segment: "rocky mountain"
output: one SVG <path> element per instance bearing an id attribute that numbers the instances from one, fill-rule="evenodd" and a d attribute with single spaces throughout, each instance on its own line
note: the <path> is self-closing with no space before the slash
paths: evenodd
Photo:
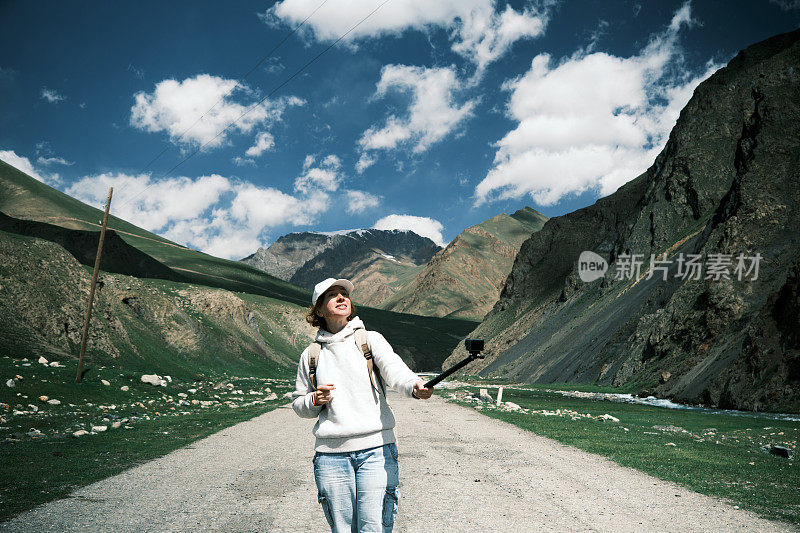
<path id="1" fill-rule="evenodd" d="M 296 271 L 311 259 L 327 248 L 331 239 L 325 234 L 308 232 L 292 233 L 281 237 L 268 248 L 261 247 L 253 254 L 240 260 L 241 261 L 281 279 L 289 281 Z"/>
<path id="2" fill-rule="evenodd" d="M 473 334 L 487 337 L 487 357 L 467 370 L 531 382 L 569 382 L 613 384 L 686 402 L 755 410 L 800 410 L 800 70 L 800 33 L 799 29 L 748 47 L 702 84 L 682 112 L 664 149 L 646 172 L 592 206 L 550 220 L 523 244 L 497 304 Z M 584 250 L 596 253 L 594 272 L 601 273 L 604 260 L 609 265 L 606 274 L 593 282 L 581 281 L 578 260 Z M 444 367 L 463 357 L 463 351 L 455 350 Z M 700 264 L 699 275 L 690 265 Z"/>
<path id="3" fill-rule="evenodd" d="M 328 277 L 346 277 L 358 285 L 358 293 L 354 295 L 355 302 L 369 302 L 371 306 L 382 307 L 382 303 L 408 282 L 441 248 L 429 239 L 408 231 L 366 229 L 337 234 L 303 233 L 293 233 L 280 238 L 268 248 L 262 248 L 242 261 L 283 279 L 303 288 L 312 289 L 317 282 Z"/>
<path id="4" fill-rule="evenodd" d="M 503 213 L 467 229 L 456 237 L 445 249 L 439 252 L 411 282 L 396 293 L 381 306 L 386 309 L 429 316 L 442 316 L 459 317 L 480 320 L 496 302 L 522 243 L 542 227 L 548 218 L 531 208 L 526 207 L 510 215 Z"/>

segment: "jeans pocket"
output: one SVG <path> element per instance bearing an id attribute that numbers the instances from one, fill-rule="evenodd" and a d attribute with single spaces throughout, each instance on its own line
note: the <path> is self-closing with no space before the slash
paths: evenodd
<path id="1" fill-rule="evenodd" d="M 334 524 L 332 515 L 327 498 L 323 494 L 318 494 L 318 500 L 322 507 L 326 520 L 333 531 Z"/>
<path id="2" fill-rule="evenodd" d="M 398 507 L 398 503 L 400 495 L 398 490 L 395 486 L 394 488 L 387 488 L 384 496 L 382 521 L 384 528 L 389 528 L 389 532 L 394 524 L 395 519 Z"/>

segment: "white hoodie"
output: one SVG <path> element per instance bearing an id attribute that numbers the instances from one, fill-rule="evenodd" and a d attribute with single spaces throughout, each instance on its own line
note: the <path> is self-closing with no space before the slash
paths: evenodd
<path id="1" fill-rule="evenodd" d="M 317 361 L 316 380 L 317 385 L 333 384 L 335 388 L 331 393 L 331 401 L 322 406 L 314 406 L 312 396 L 314 391 L 309 377 L 308 348 L 301 354 L 296 381 L 296 389 L 293 395 L 293 408 L 298 415 L 305 418 L 319 418 L 313 429 L 316 440 L 315 450 L 321 452 L 344 452 L 360 450 L 395 442 L 394 427 L 396 421 L 383 392 L 378 393 L 373 387 L 369 377 L 367 363 L 361 350 L 355 342 L 354 329 L 364 327 L 363 322 L 355 316 L 342 330 L 335 334 L 320 328 L 315 339 L 323 345 Z M 368 338 L 375 364 L 385 385 L 411 398 L 414 384 L 421 379 L 406 365 L 380 333 L 369 330 Z M 380 386 L 376 378 L 376 386 Z"/>

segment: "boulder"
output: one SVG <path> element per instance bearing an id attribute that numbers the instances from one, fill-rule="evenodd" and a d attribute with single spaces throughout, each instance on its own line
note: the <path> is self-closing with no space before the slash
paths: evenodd
<path id="1" fill-rule="evenodd" d="M 129 391 L 129 386 L 125 385 L 120 388 L 121 391 L 125 392 Z"/>
<path id="2" fill-rule="evenodd" d="M 122 422 L 120 421 L 116 421 L 112 423 L 111 426 L 113 429 L 117 429 L 121 427 L 122 426 Z"/>
<path id="3" fill-rule="evenodd" d="M 487 389 L 480 389 L 477 397 L 482 401 L 488 403 L 494 403 L 494 399 L 490 396 Z"/>
<path id="4" fill-rule="evenodd" d="M 663 371 L 661 374 L 660 379 L 660 383 L 663 384 L 667 382 L 670 378 L 671 377 L 671 373 L 667 371 Z"/>
<path id="5" fill-rule="evenodd" d="M 16 383 L 14 379 L 8 379 L 6 383 L 7 387 L 14 388 L 16 385 Z"/>
<path id="6" fill-rule="evenodd" d="M 293 392 L 291 391 L 287 392 L 283 395 L 284 400 L 285 399 L 292 399 Z"/>
<path id="7" fill-rule="evenodd" d="M 278 398 L 277 394 L 273 392 L 272 391 L 265 399 L 265 400 L 270 401 L 277 400 Z"/>
<path id="8" fill-rule="evenodd" d="M 48 403 L 50 405 L 59 405 L 61 404 L 60 400 L 56 399 L 50 399 L 45 403 Z"/>
<path id="9" fill-rule="evenodd" d="M 45 395 L 43 395 L 38 398 L 41 402 L 47 402 L 49 399 L 49 397 Z"/>
<path id="10" fill-rule="evenodd" d="M 505 402 L 503 405 L 509 410 L 514 411 L 518 411 L 522 409 L 519 405 L 513 402 Z"/>
<path id="11" fill-rule="evenodd" d="M 598 420 L 615 422 L 619 422 L 619 419 L 613 416 L 608 414 L 607 414 L 602 415 L 597 417 Z"/>
<path id="12" fill-rule="evenodd" d="M 49 363 L 47 359 L 45 357 L 42 356 L 38 359 L 38 363 L 47 365 Z"/>
<path id="13" fill-rule="evenodd" d="M 108 428 L 108 426 L 104 425 L 100 425 L 102 426 L 92 426 L 91 428 L 92 432 L 97 433 L 101 432 L 105 432 Z"/>
<path id="14" fill-rule="evenodd" d="M 150 375 L 142 375 L 140 380 L 144 383 L 150 384 L 154 386 L 160 386 L 164 380 L 159 376 L 155 374 Z"/>
<path id="15" fill-rule="evenodd" d="M 79 430 L 72 433 L 73 438 L 74 437 L 77 438 L 89 434 L 89 432 L 85 430 Z"/>
<path id="16" fill-rule="evenodd" d="M 769 453 L 777 456 L 786 458 L 791 460 L 794 451 L 786 447 L 773 445 L 769 449 Z"/>
<path id="17" fill-rule="evenodd" d="M 101 383 L 105 386 L 110 386 L 110 382 L 104 379 L 101 379 Z"/>

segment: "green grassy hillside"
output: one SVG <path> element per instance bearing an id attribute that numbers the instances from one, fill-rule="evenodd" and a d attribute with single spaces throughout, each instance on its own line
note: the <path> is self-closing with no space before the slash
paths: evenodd
<path id="1" fill-rule="evenodd" d="M 167 281 L 179 284 L 184 291 L 191 288 L 222 289 L 234 292 L 237 298 L 257 306 L 266 301 L 291 305 L 291 313 L 301 318 L 311 293 L 242 263 L 214 257 L 182 246 L 112 216 L 101 268 L 105 272 L 149 279 L 147 286 L 150 291 L 163 291 Z M 0 217 L 0 231 L 7 231 L 6 240 L 13 235 L 39 238 L 57 244 L 65 249 L 88 269 L 93 265 L 102 212 L 48 186 L 0 161 L 0 210 L 5 216 Z M 438 368 L 446 355 L 476 323 L 462 320 L 437 320 L 360 307 L 359 313 L 370 328 L 381 331 L 412 366 L 422 371 Z M 271 359 L 287 364 L 298 357 L 300 347 L 279 342 L 273 351 L 282 355 Z M 37 341 L 38 348 L 76 355 L 74 347 L 65 340 L 51 340 L 43 344 Z M 21 248 L 36 251 L 30 262 L 47 262 L 58 249 L 29 244 Z M 4 327 L 22 327 L 20 331 L 0 342 L 0 349 L 13 347 L 27 335 L 25 327 L 12 320 Z M 225 357 L 225 340 L 208 338 L 207 351 Z M 139 333 L 125 334 L 164 337 L 163 324 L 150 324 Z M 40 308 L 44 315 L 64 305 L 53 293 L 51 305 Z M 144 346 L 154 345 L 153 353 L 165 353 L 167 359 L 174 356 L 146 338 L 141 340 Z M 42 293 L 56 292 L 57 283 L 42 281 Z M 198 328 L 213 338 L 214 325 L 205 322 Z M 268 336 L 262 331 L 252 339 L 258 344 L 257 336 L 269 346 Z M 174 289 L 163 297 L 173 306 L 181 307 L 171 299 Z M 12 269 L 7 274 L 12 280 L 23 274 Z M 109 345 L 118 346 L 122 342 L 112 336 L 108 340 Z M 38 331 L 33 327 L 29 332 L 36 339 Z M 231 321 L 228 317 L 220 320 L 220 325 Z M 24 301 L 29 295 L 19 294 Z M 130 326 L 132 332 L 138 331 L 137 327 Z M 42 322 L 43 317 L 30 320 Z"/>

